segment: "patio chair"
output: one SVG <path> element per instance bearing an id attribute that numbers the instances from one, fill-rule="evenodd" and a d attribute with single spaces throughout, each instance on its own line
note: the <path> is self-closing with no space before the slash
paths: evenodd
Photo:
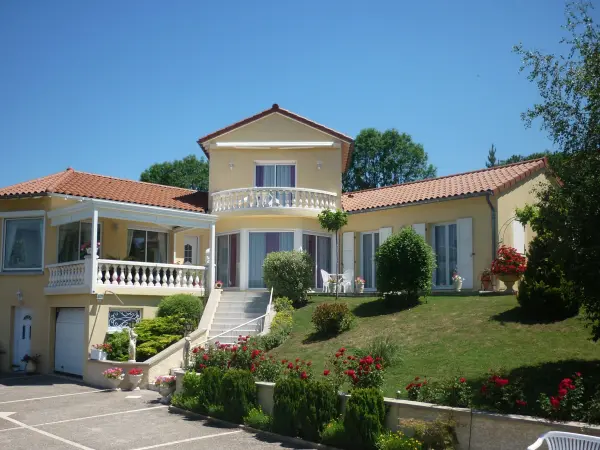
<path id="1" fill-rule="evenodd" d="M 549 450 L 600 450 L 600 437 L 586 435 L 566 432 L 551 431 L 544 434 L 533 444 L 528 447 L 528 450 L 535 450 L 541 447 L 544 442 L 546 443 Z"/>
<path id="2" fill-rule="evenodd" d="M 341 288 L 342 292 L 346 293 L 353 292 L 353 282 L 354 272 L 352 269 L 348 269 L 343 272 L 341 284 Z"/>
<path id="3" fill-rule="evenodd" d="M 321 274 L 323 287 L 322 288 L 322 292 L 329 292 L 329 286 L 330 274 L 324 270 L 322 269 L 320 270 Z"/>

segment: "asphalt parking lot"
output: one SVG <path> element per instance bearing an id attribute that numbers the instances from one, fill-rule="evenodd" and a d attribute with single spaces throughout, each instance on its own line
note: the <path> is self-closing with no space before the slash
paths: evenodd
<path id="1" fill-rule="evenodd" d="M 159 403 L 159 394 L 149 390 L 131 391 L 110 391 L 93 388 L 63 377 L 41 375 L 26 377 L 7 374 L 0 377 L 0 450 L 15 450 L 41 448 L 51 450 L 65 449 L 100 450 L 111 450 L 118 448 L 133 450 L 168 449 L 186 450 L 191 449 L 260 449 L 309 448 L 276 441 L 263 435 L 257 435 L 210 421 L 170 413 L 167 407 Z"/>

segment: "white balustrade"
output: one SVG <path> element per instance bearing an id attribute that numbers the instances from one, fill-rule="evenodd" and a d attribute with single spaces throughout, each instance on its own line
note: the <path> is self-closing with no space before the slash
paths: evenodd
<path id="1" fill-rule="evenodd" d="M 212 212 L 225 212 L 239 210 L 258 209 L 281 208 L 292 208 L 308 210 L 336 209 L 337 205 L 337 194 L 335 193 L 311 189 L 297 188 L 288 188 L 256 187 L 250 188 L 234 189 L 216 192 L 212 194 L 213 201 Z"/>
<path id="2" fill-rule="evenodd" d="M 48 287 L 51 288 L 63 287 L 84 286 L 86 281 L 85 276 L 85 261 L 77 261 L 48 265 L 49 275 Z"/>

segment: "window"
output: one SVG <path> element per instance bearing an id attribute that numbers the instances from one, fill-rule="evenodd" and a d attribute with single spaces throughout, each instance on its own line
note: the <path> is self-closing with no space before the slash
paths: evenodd
<path id="1" fill-rule="evenodd" d="M 376 289 L 376 265 L 375 256 L 379 246 L 379 232 L 368 232 L 366 233 L 361 233 L 361 269 L 365 282 L 365 289 Z"/>
<path id="2" fill-rule="evenodd" d="M 5 219 L 4 232 L 4 236 L 3 270 L 10 271 L 42 270 L 43 263 L 42 259 L 43 247 L 43 234 L 44 220 L 41 218 L 28 218 L 26 219 Z"/>
<path id="3" fill-rule="evenodd" d="M 296 166 L 293 164 L 257 164 L 255 171 L 255 187 L 296 187 Z"/>
<path id="4" fill-rule="evenodd" d="M 193 263 L 192 262 L 193 256 L 193 248 L 191 244 L 185 244 L 184 247 L 184 263 L 189 264 Z"/>
<path id="5" fill-rule="evenodd" d="M 92 231 L 92 224 L 88 222 L 72 222 L 58 227 L 58 263 L 80 260 L 84 258 L 87 252 L 81 248 L 85 245 L 91 245 Z M 101 224 L 98 225 L 97 242 L 101 242 Z"/>
<path id="6" fill-rule="evenodd" d="M 251 232 L 249 235 L 249 288 L 264 288 L 266 286 L 263 280 L 263 263 L 266 255 L 272 252 L 293 250 L 294 238 L 294 232 Z"/>
<path id="7" fill-rule="evenodd" d="M 137 309 L 130 310 L 120 309 L 115 309 L 113 310 L 109 310 L 108 317 L 108 332 L 111 333 L 121 331 L 125 328 L 129 328 L 133 324 L 139 323 L 141 319 L 141 310 Z"/>
<path id="8" fill-rule="evenodd" d="M 162 263 L 167 263 L 167 244 L 168 240 L 167 233 L 161 232 L 142 230 L 129 229 L 127 237 L 128 260 L 141 262 Z"/>
<path id="9" fill-rule="evenodd" d="M 434 273 L 434 285 L 438 287 L 448 287 L 452 285 L 452 274 L 457 268 L 457 226 L 454 222 L 450 224 L 442 224 L 434 226 L 434 250 L 436 254 L 436 258 L 437 266 Z"/>
<path id="10" fill-rule="evenodd" d="M 303 234 L 303 243 L 302 247 L 310 256 L 313 263 L 313 273 L 314 287 L 319 288 L 323 288 L 323 282 L 321 274 L 321 269 L 331 274 L 332 267 L 331 237 L 312 235 L 314 234 Z"/>
<path id="11" fill-rule="evenodd" d="M 235 233 L 236 234 L 230 234 L 217 236 L 216 251 L 217 261 L 217 265 L 216 269 L 217 273 L 217 280 L 222 282 L 225 287 L 239 287 L 239 274 L 240 266 L 239 262 L 240 252 L 240 243 L 239 234 Z"/>

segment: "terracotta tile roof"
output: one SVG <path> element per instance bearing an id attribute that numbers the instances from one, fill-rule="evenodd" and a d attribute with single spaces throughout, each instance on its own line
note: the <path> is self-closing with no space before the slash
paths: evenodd
<path id="1" fill-rule="evenodd" d="M 441 199 L 474 194 L 482 194 L 489 191 L 497 194 L 501 191 L 510 187 L 530 175 L 547 167 L 546 158 L 542 158 L 493 168 L 408 183 L 373 189 L 344 193 L 342 197 L 342 206 L 345 211 L 349 212 L 367 210 L 376 208 L 397 206 L 437 199 Z"/>
<path id="2" fill-rule="evenodd" d="M 69 168 L 63 172 L 50 175 L 0 189 L 0 199 L 5 198 L 38 195 L 45 195 L 51 193 L 70 195 L 95 199 L 100 199 L 198 212 L 205 212 L 207 207 L 208 199 L 207 193 L 186 189 L 143 182 L 123 179 L 77 171 Z"/>
<path id="3" fill-rule="evenodd" d="M 277 113 L 295 120 L 335 137 L 349 144 L 349 149 L 343 156 L 342 165 L 345 171 L 349 165 L 354 147 L 354 139 L 351 137 L 320 124 L 290 111 L 282 108 L 277 104 L 273 104 L 272 107 L 259 113 L 225 127 L 212 133 L 198 139 L 197 142 L 200 146 L 208 159 L 209 153 L 203 144 L 208 141 L 243 126 L 272 114 Z"/>

